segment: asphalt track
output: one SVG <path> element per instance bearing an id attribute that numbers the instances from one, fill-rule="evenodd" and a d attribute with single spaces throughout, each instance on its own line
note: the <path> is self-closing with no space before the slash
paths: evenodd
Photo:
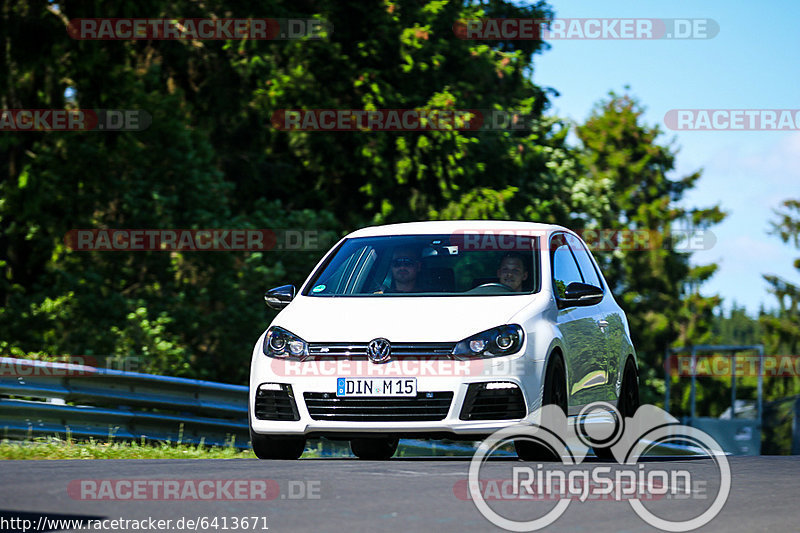
<path id="1" fill-rule="evenodd" d="M 256 516 L 260 517 L 256 529 L 251 522 L 246 530 L 280 532 L 463 532 L 500 530 L 480 514 L 471 500 L 460 498 L 454 487 L 468 479 L 469 458 L 401 458 L 378 463 L 345 458 L 290 461 L 230 460 L 122 460 L 0 461 L 0 521 L 3 531 L 22 531 L 20 522 L 8 522 L 13 518 L 27 518 L 38 525 L 38 517 L 73 519 L 172 519 L 172 532 L 196 529 L 174 527 L 178 519 L 218 518 L 217 527 L 205 531 L 223 531 L 221 518 L 227 518 L 227 531 L 245 531 L 243 527 L 232 528 L 234 517 Z M 800 532 L 800 457 L 778 457 L 729 457 L 732 476 L 730 497 L 719 515 L 698 531 Z M 77 480 L 113 480 L 117 479 L 160 480 L 193 479 L 229 480 L 233 479 L 268 480 L 276 490 L 267 501 L 143 501 L 139 500 L 87 501 L 73 490 Z M 564 514 L 544 531 L 601 532 L 658 531 L 636 515 L 626 501 L 572 501 Z M 683 458 L 648 460 L 647 468 L 687 469 L 695 479 L 716 477 L 714 460 Z M 649 508 L 664 518 L 687 516 L 708 507 L 710 499 L 650 501 Z M 506 510 L 516 518 L 530 520 L 552 507 L 552 502 L 503 502 L 493 502 L 497 511 Z M 508 478 L 512 467 L 536 464 L 502 459 L 488 462 L 480 479 Z M 616 466 L 590 459 L 582 466 Z M 49 531 L 74 531 L 50 527 Z M 117 525 L 116 531 L 127 530 Z"/>

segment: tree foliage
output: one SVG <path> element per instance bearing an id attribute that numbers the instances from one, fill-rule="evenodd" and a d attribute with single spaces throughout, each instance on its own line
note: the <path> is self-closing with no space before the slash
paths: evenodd
<path id="1" fill-rule="evenodd" d="M 643 109 L 637 100 L 629 95 L 610 94 L 607 99 L 599 103 L 587 121 L 577 127 L 577 134 L 583 146 L 579 159 L 582 171 L 573 188 L 573 202 L 579 209 L 584 227 L 602 231 L 647 230 L 649 238 L 645 246 L 601 250 L 595 253 L 608 282 L 628 316 L 641 365 L 640 372 L 648 383 L 656 385 L 663 377 L 663 353 L 668 346 L 703 343 L 710 331 L 710 318 L 720 298 L 701 296 L 695 289 L 713 274 L 716 265 L 690 266 L 690 253 L 681 250 L 684 246 L 673 233 L 680 229 L 704 230 L 723 219 L 724 214 L 718 206 L 706 208 L 684 208 L 679 202 L 700 177 L 700 172 L 674 179 L 668 175 L 675 167 L 676 149 L 670 144 L 660 144 L 661 129 L 642 122 Z M 643 388 L 644 401 L 655 402 L 662 387 Z"/>
<path id="2" fill-rule="evenodd" d="M 774 275 L 763 275 L 770 286 L 769 292 L 774 295 L 779 305 L 775 313 L 761 315 L 760 321 L 765 333 L 766 353 L 784 355 L 797 355 L 800 348 L 800 286 Z M 775 212 L 777 220 L 772 222 L 770 233 L 779 237 L 784 242 L 800 250 L 800 199 L 787 199 L 782 203 L 781 208 Z M 799 393 L 800 380 L 796 379 L 769 380 L 767 391 L 772 397 L 780 397 Z M 800 258 L 796 258 L 793 265 L 800 274 Z"/>
<path id="3" fill-rule="evenodd" d="M 323 243 L 367 224 L 430 219 L 505 219 L 561 223 L 571 227 L 651 229 L 668 234 L 675 223 L 703 229 L 723 218 L 719 208 L 693 209 L 678 207 L 683 193 L 695 185 L 700 173 L 672 180 L 676 149 L 659 143 L 660 130 L 642 123 L 640 106 L 630 97 L 611 95 L 577 131 L 581 147 L 568 144 L 569 124 L 547 113 L 549 90 L 533 84 L 534 58 L 548 46 L 540 41 L 469 41 L 453 37 L 454 21 L 482 17 L 547 18 L 554 14 L 543 0 L 521 5 L 500 0 L 474 1 L 242 1 L 147 0 L 119 5 L 112 14 L 101 3 L 70 0 L 60 2 L 7 0 L 2 7 L 0 101 L 5 109 L 143 109 L 153 117 L 152 126 L 141 132 L 33 132 L 0 135 L 0 353 L 20 355 L 94 354 L 141 358 L 143 370 L 237 382 L 245 381 L 252 344 L 272 316 L 262 305 L 263 289 L 288 282 L 300 283 L 323 252 L 77 252 L 67 249 L 63 236 L 74 228 L 302 228 L 320 231 Z M 716 300 L 700 297 L 694 289 L 713 273 L 713 267 L 690 267 L 687 254 L 661 247 L 643 252 L 619 251 L 600 257 L 612 288 L 626 311 L 651 381 L 666 345 L 704 338 Z M 320 18 L 331 22 L 334 31 L 323 40 L 261 41 L 84 41 L 71 39 L 64 28 L 70 19 L 102 17 L 264 17 Z M 280 109 L 380 109 L 493 109 L 519 112 L 528 119 L 524 130 L 380 133 L 286 132 L 271 126 L 270 117 Z"/>

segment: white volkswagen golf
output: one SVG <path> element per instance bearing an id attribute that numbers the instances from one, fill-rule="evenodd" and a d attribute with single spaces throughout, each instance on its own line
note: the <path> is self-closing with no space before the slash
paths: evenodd
<path id="1" fill-rule="evenodd" d="M 252 354 L 249 401 L 249 423 L 253 450 L 259 458 L 299 458 L 309 437 L 348 440 L 354 455 L 366 459 L 387 459 L 395 453 L 399 437 L 478 440 L 504 427 L 524 421 L 538 406 L 556 404 L 573 417 L 587 404 L 601 400 L 616 405 L 623 416 L 631 416 L 638 406 L 637 361 L 627 321 L 584 242 L 572 231 L 556 225 L 495 221 L 444 221 L 411 223 L 364 228 L 345 236 L 323 258 L 299 290 L 287 285 L 266 292 L 266 304 L 281 311 L 258 340 Z M 517 454 L 524 459 L 541 459 L 547 452 L 526 441 L 516 442 Z"/>

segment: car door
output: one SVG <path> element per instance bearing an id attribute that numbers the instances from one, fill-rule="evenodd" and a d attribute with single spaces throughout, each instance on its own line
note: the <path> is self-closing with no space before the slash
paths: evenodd
<path id="1" fill-rule="evenodd" d="M 598 342 L 605 365 L 604 383 L 600 385 L 601 389 L 592 392 L 592 401 L 604 401 L 615 402 L 617 398 L 616 391 L 616 382 L 620 378 L 620 363 L 624 342 L 625 328 L 621 311 L 612 298 L 605 298 L 599 303 L 592 306 L 595 323 L 600 333 Z M 568 234 L 567 239 L 582 275 L 584 282 L 608 291 L 607 285 L 584 243 L 574 236 Z"/>
<path id="2" fill-rule="evenodd" d="M 607 381 L 607 366 L 601 318 L 598 314 L 598 305 L 572 305 L 561 303 L 557 316 L 557 322 L 565 344 L 565 362 L 567 367 L 570 414 L 577 412 L 584 405 L 604 398 Z M 576 257 L 572 249 L 578 244 L 570 234 L 558 233 L 551 236 L 550 247 L 554 291 L 557 301 L 562 297 L 567 286 L 573 282 L 589 283 L 582 274 Z"/>

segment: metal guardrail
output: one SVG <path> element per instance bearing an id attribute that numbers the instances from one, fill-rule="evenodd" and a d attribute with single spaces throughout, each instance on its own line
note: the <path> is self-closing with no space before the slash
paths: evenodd
<path id="1" fill-rule="evenodd" d="M 800 455 L 800 395 L 792 395 L 764 403 L 765 422 L 773 431 L 770 444 L 772 449 L 769 453 L 771 455 L 776 453 L 777 449 L 781 449 L 781 453 L 787 453 L 791 455 Z M 785 438 L 789 437 L 788 447 L 784 447 L 786 443 Z M 787 429 L 789 434 L 783 433 Z"/>
<path id="2" fill-rule="evenodd" d="M 247 416 L 247 386 L 123 371 L 73 364 L 0 357 L 0 438 L 17 439 L 52 436 L 66 438 L 67 432 L 76 439 L 95 439 L 166 441 L 222 446 L 231 445 L 241 449 L 249 448 L 249 432 Z M 413 440 L 401 444 L 401 451 L 413 455 L 472 455 L 475 447 L 458 443 L 434 443 L 429 441 Z M 333 443 L 325 443 L 319 451 L 322 456 L 347 454 L 346 448 Z"/>
<path id="3" fill-rule="evenodd" d="M 699 429 L 712 436 L 726 452 L 738 455 L 760 455 L 761 451 L 763 406 L 763 369 L 764 347 L 761 343 L 756 345 L 697 345 L 686 347 L 668 348 L 665 355 L 665 409 L 670 410 L 671 371 L 670 364 L 670 354 L 690 353 L 691 382 L 690 387 L 690 417 L 683 417 L 683 423 Z M 727 355 L 731 360 L 730 371 L 731 395 L 731 419 L 723 419 L 712 417 L 702 417 L 696 415 L 697 379 L 696 367 L 698 354 L 708 352 Z M 736 354 L 744 351 L 756 351 L 758 355 L 757 410 L 756 419 L 736 419 L 737 396 L 736 377 Z"/>
<path id="4" fill-rule="evenodd" d="M 225 384 L 206 381 L 121 371 L 66 363 L 56 363 L 0 357 L 0 438 L 18 439 L 57 435 L 63 438 L 67 433 L 76 438 L 135 440 L 141 439 L 214 445 L 233 445 L 239 448 L 249 448 L 247 412 L 247 386 Z"/>

